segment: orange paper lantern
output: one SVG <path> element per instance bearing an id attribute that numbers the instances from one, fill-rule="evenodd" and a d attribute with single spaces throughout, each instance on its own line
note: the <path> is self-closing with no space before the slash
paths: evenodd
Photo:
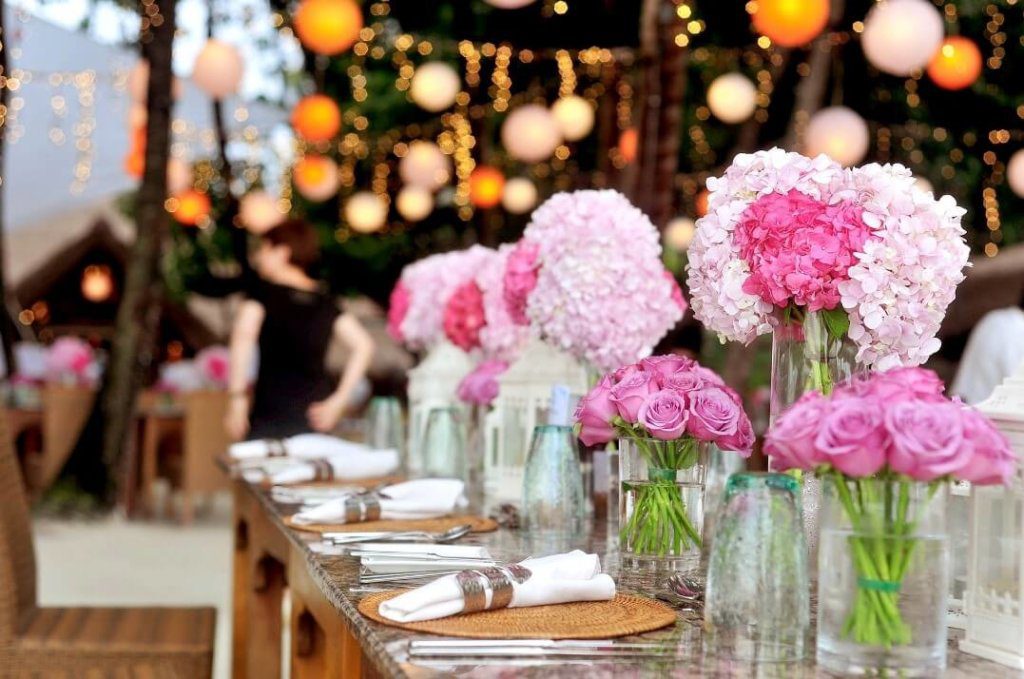
<path id="1" fill-rule="evenodd" d="M 620 135 L 618 145 L 618 150 L 621 156 L 626 163 L 631 163 L 636 159 L 638 151 L 638 132 L 636 128 L 630 128 L 623 131 Z"/>
<path id="2" fill-rule="evenodd" d="M 335 101 L 326 95 L 315 94 L 304 97 L 297 103 L 292 112 L 291 121 L 293 127 L 298 135 L 308 142 L 321 142 L 330 140 L 337 134 L 341 127 L 341 115 L 340 110 Z"/>
<path id="3" fill-rule="evenodd" d="M 363 26 L 363 16 L 359 5 L 353 0 L 302 0 L 295 13 L 293 22 L 295 31 L 303 45 L 308 49 L 319 54 L 328 55 L 336 55 L 350 48 L 359 38 L 359 34 Z"/>
<path id="4" fill-rule="evenodd" d="M 293 182 L 301 195 L 311 201 L 322 202 L 335 195 L 338 189 L 338 169 L 336 163 L 331 159 L 323 156 L 312 154 L 307 154 L 296 162 L 293 168 Z"/>
<path id="5" fill-rule="evenodd" d="M 695 201 L 695 211 L 698 217 L 702 217 L 708 213 L 709 193 L 707 189 L 704 189 L 697 194 Z"/>
<path id="6" fill-rule="evenodd" d="M 211 208 L 211 202 L 209 197 L 206 193 L 193 189 L 187 189 L 174 195 L 168 202 L 167 207 L 177 222 L 189 226 L 195 226 L 208 219 Z"/>
<path id="7" fill-rule="evenodd" d="M 828 22 L 830 11 L 830 0 L 757 0 L 756 7 L 752 17 L 754 30 L 772 40 L 775 44 L 786 47 L 796 47 L 806 44 L 818 36 L 825 28 Z"/>
<path id="8" fill-rule="evenodd" d="M 930 78 L 940 87 L 951 90 L 957 90 L 965 88 L 973 84 L 981 74 L 982 68 L 982 55 L 976 44 L 969 39 L 961 36 L 950 36 L 943 41 L 942 45 L 933 57 L 927 68 L 927 72 Z"/>
<path id="9" fill-rule="evenodd" d="M 505 182 L 505 178 L 501 171 L 491 166 L 482 165 L 473 170 L 469 178 L 469 191 L 470 203 L 479 208 L 491 208 L 499 204 L 502 198 Z"/>

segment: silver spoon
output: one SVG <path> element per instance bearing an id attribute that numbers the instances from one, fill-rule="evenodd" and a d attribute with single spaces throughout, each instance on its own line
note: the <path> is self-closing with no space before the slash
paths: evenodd
<path id="1" fill-rule="evenodd" d="M 671 575 L 668 581 L 668 588 L 670 592 L 682 599 L 692 602 L 701 601 L 704 596 L 703 585 L 698 579 L 684 575 L 680 573 Z"/>
<path id="2" fill-rule="evenodd" d="M 415 541 L 439 543 L 445 543 L 454 541 L 470 533 L 472 526 L 468 524 L 464 524 L 452 528 L 440 533 L 430 533 L 423 531 L 412 531 L 389 533 L 372 533 L 356 534 L 347 536 L 343 533 L 331 535 L 328 539 L 336 545 L 364 542 L 399 541 Z"/>

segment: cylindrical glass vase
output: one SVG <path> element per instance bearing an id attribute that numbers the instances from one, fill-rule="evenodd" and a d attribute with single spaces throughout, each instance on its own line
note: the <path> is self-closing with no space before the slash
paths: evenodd
<path id="1" fill-rule="evenodd" d="M 941 675 L 946 663 L 949 542 L 946 526 L 946 483 L 872 478 L 853 480 L 834 474 L 823 478 L 824 496 L 819 553 L 817 659 L 822 668 L 833 673 L 881 676 L 931 677 Z"/>
<path id="2" fill-rule="evenodd" d="M 459 411 L 456 407 L 434 408 L 429 413 L 420 448 L 424 463 L 424 474 L 429 477 L 467 479 L 466 440 L 466 429 Z"/>
<path id="3" fill-rule="evenodd" d="M 707 458 L 707 445 L 690 438 L 668 441 L 644 438 L 619 439 L 619 474 L 621 487 L 619 512 L 620 559 L 623 571 L 629 570 L 639 578 L 641 589 L 649 582 L 656 587 L 667 576 L 675 572 L 698 574 L 700 567 L 704 518 L 704 493 Z"/>

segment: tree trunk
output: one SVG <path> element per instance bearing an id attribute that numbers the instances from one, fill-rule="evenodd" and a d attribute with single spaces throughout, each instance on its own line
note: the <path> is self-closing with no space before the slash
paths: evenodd
<path id="1" fill-rule="evenodd" d="M 795 150 L 802 139 L 803 131 L 811 115 L 821 108 L 829 80 L 833 49 L 830 30 L 826 30 L 812 44 L 808 61 L 808 73 L 796 87 L 793 113 L 781 144 L 782 148 Z M 844 0 L 831 0 L 830 24 L 834 25 L 841 17 L 844 10 Z"/>
<path id="2" fill-rule="evenodd" d="M 17 331 L 11 316 L 5 277 L 5 248 L 3 232 L 3 197 L 4 187 L 0 182 L 0 340 L 8 376 L 16 372 L 13 345 L 17 337 Z M 5 150 L 6 114 L 8 110 L 9 92 L 6 86 L 0 88 L 0 108 L 2 112 L 0 119 L 0 178 L 5 174 Z M 0 73 L 5 78 L 9 75 L 8 52 L 8 34 L 4 18 L 5 2 L 0 0 Z"/>
<path id="3" fill-rule="evenodd" d="M 148 28 L 144 25 L 141 39 L 143 56 L 151 66 L 147 94 L 147 113 L 145 170 L 136 205 L 136 238 L 129 255 L 122 300 L 118 310 L 115 335 L 105 381 L 100 396 L 102 415 L 102 459 L 108 474 L 107 498 L 116 485 L 121 469 L 122 454 L 133 417 L 135 404 L 144 366 L 142 360 L 152 360 L 152 347 L 142 346 L 153 341 L 151 330 L 155 325 L 154 311 L 159 307 L 162 292 L 159 265 L 161 244 L 167 230 L 168 218 L 164 205 L 167 194 L 166 169 L 169 157 L 169 136 L 171 113 L 172 55 L 175 26 L 175 0 L 149 0 L 159 9 Z"/>

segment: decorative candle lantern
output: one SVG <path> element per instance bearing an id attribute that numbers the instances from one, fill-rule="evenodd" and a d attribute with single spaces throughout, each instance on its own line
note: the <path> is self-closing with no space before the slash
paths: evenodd
<path id="1" fill-rule="evenodd" d="M 554 385 L 565 385 L 573 396 L 583 396 L 589 387 L 586 368 L 572 357 L 534 338 L 523 351 L 521 355 L 499 379 L 500 389 L 491 413 L 487 416 L 484 449 L 484 483 L 488 501 L 494 504 L 510 502 L 518 503 L 522 500 L 523 473 L 532 433 L 536 425 L 546 423 L 551 396 L 551 390 Z"/>
<path id="2" fill-rule="evenodd" d="M 1015 668 L 1024 669 L 1024 475 L 1020 463 L 1024 456 L 1024 363 L 1013 376 L 1007 378 L 979 408 L 1007 436 L 1018 458 L 1018 470 L 1011 486 L 976 486 L 971 489 L 970 516 L 971 535 L 967 569 L 967 588 L 964 605 L 967 617 L 965 638 L 960 643 L 961 650 Z"/>
<path id="3" fill-rule="evenodd" d="M 459 403 L 456 394 L 458 384 L 473 369 L 473 364 L 468 354 L 447 342 L 442 342 L 429 350 L 422 362 L 410 370 L 407 389 L 409 402 L 408 451 L 407 465 L 409 473 L 413 474 L 422 471 L 423 465 L 419 450 L 422 437 L 430 411 L 435 408 L 451 407 Z"/>

